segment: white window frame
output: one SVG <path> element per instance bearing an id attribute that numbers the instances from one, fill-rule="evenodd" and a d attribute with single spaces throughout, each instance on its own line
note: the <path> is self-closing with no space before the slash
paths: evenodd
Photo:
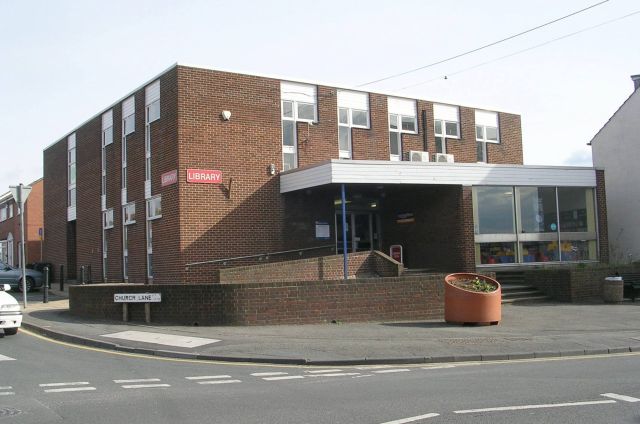
<path id="1" fill-rule="evenodd" d="M 122 119 L 123 123 L 122 128 L 123 135 L 128 135 L 135 132 L 135 97 L 131 95 L 131 97 L 122 102 Z M 127 127 L 130 122 L 130 125 L 129 132 Z"/>
<path id="2" fill-rule="evenodd" d="M 304 122 L 311 124 L 316 123 L 318 115 L 317 106 L 317 87 L 312 85 L 281 81 L 280 92 L 281 90 L 281 100 L 280 105 L 281 109 L 282 153 L 282 171 L 298 168 L 298 151 L 297 122 Z M 284 145 L 285 135 L 285 122 L 293 122 L 293 146 Z M 313 106 L 313 118 L 308 118 L 300 117 L 299 109 L 301 105 Z M 290 103 L 292 112 L 290 116 L 285 116 L 284 109 L 285 103 Z M 285 158 L 288 155 L 293 155 L 293 167 L 288 167 Z"/>
<path id="3" fill-rule="evenodd" d="M 146 200 L 146 219 L 149 221 L 161 218 L 162 216 L 162 205 L 161 207 L 162 195 L 156 195 Z M 158 206 L 153 206 L 156 202 Z M 157 213 L 158 209 L 160 210 L 160 213 Z M 153 215 L 152 213 L 153 210 Z"/>
<path id="4" fill-rule="evenodd" d="M 102 212 L 103 216 L 103 229 L 112 229 L 114 226 L 114 212 L 113 208 L 109 208 Z"/>
<path id="5" fill-rule="evenodd" d="M 480 110 L 475 110 L 475 117 L 476 141 L 489 143 L 500 144 L 499 117 L 497 112 L 486 111 Z M 487 128 L 494 128 L 496 132 L 496 139 L 487 139 Z"/>
<path id="6" fill-rule="evenodd" d="M 297 123 L 296 119 L 297 113 L 297 109 L 296 102 L 291 100 L 283 100 L 281 102 L 281 116 L 282 122 L 281 126 L 282 134 L 282 170 L 286 171 L 290 169 L 294 169 L 298 167 L 298 156 L 297 149 L 298 151 L 297 134 Z M 285 122 L 291 122 L 293 126 L 293 145 L 291 146 L 284 144 L 285 138 Z M 293 159 L 294 164 L 292 168 L 287 167 L 285 157 L 287 155 L 293 155 L 294 161 Z M 292 116 L 287 117 L 284 112 L 285 108 L 284 107 L 285 103 L 290 103 L 292 110 Z"/>
<path id="7" fill-rule="evenodd" d="M 460 139 L 461 137 L 460 118 L 459 107 L 453 105 L 433 104 L 434 114 L 434 132 L 435 134 L 436 122 L 440 122 L 442 131 L 440 134 L 436 133 L 436 137 L 441 137 L 453 139 Z M 447 131 L 446 128 L 447 124 L 456 124 L 456 135 L 447 135 Z"/>
<path id="8" fill-rule="evenodd" d="M 8 219 L 8 204 L 4 204 L 0 209 L 0 222 L 2 222 Z"/>
<path id="9" fill-rule="evenodd" d="M 337 97 L 338 139 L 339 158 L 344 159 L 353 159 L 352 128 L 370 129 L 371 120 L 370 117 L 369 94 L 365 92 L 356 92 L 352 91 L 337 90 Z M 340 130 L 341 126 L 347 132 L 348 138 L 348 150 L 340 149 Z M 363 112 L 366 117 L 366 124 L 353 124 L 353 118 L 354 112 Z M 346 110 L 347 122 L 340 122 L 340 111 Z"/>
<path id="10" fill-rule="evenodd" d="M 389 143 L 390 161 L 402 161 L 402 134 L 418 134 L 417 109 L 416 100 L 405 99 L 388 98 Z M 392 134 L 396 134 L 399 154 L 396 155 L 392 154 Z M 403 127 L 403 122 L 405 119 L 412 122 L 414 130 L 405 130 Z M 392 121 L 396 120 L 396 128 L 392 128 Z"/>
<path id="11" fill-rule="evenodd" d="M 123 211 L 123 225 L 126 226 L 137 223 L 136 222 L 135 216 L 136 212 L 136 206 L 135 202 L 130 202 L 122 207 Z M 132 220 L 131 218 L 132 214 L 134 218 Z"/>
<path id="12" fill-rule="evenodd" d="M 68 162 L 67 169 L 67 178 L 68 184 L 67 195 L 67 204 L 68 208 L 75 209 L 77 202 L 77 193 L 76 189 L 77 185 L 77 153 L 76 134 L 74 133 L 67 137 L 67 155 Z M 71 183 L 72 167 L 73 169 L 74 181 Z M 75 211 L 70 215 L 75 215 Z M 69 212 L 68 217 L 69 219 Z"/>

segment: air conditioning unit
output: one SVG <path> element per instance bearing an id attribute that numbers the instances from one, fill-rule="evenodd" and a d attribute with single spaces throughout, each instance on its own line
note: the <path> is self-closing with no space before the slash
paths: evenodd
<path id="1" fill-rule="evenodd" d="M 429 156 L 428 152 L 420 151 L 410 151 L 409 154 L 409 160 L 413 162 L 429 162 Z"/>
<path id="2" fill-rule="evenodd" d="M 436 153 L 435 156 L 435 162 L 439 162 L 454 163 L 454 155 L 450 154 Z"/>

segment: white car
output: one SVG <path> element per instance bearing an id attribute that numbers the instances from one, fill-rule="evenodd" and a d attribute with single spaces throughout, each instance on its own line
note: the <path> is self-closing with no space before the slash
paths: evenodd
<path id="1" fill-rule="evenodd" d="M 8 284 L 0 284 L 0 329 L 4 330 L 4 335 L 16 335 L 21 324 L 22 320 L 22 313 L 20 309 L 20 305 L 14 297 L 7 293 L 12 287 Z"/>

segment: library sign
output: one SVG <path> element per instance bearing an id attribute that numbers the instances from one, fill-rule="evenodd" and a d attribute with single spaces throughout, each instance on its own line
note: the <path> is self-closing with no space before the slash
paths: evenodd
<path id="1" fill-rule="evenodd" d="M 222 171 L 218 170 L 187 169 L 187 183 L 213 184 L 218 184 L 222 183 Z"/>

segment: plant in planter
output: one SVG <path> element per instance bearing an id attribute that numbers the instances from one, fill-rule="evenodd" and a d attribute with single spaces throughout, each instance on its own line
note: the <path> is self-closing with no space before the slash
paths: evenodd
<path id="1" fill-rule="evenodd" d="M 478 323 L 496 325 L 501 319 L 501 286 L 496 280 L 482 275 L 469 273 L 456 273 L 445 276 L 445 321 L 453 323 Z"/>

